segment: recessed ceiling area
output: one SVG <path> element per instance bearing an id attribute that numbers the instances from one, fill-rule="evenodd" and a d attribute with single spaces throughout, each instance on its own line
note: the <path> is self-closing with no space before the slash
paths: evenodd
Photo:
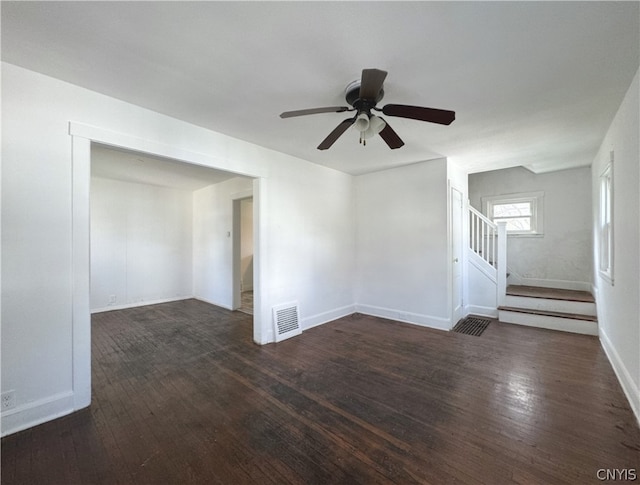
<path id="1" fill-rule="evenodd" d="M 637 70 L 640 56 L 640 4 L 636 2 L 113 2 L 2 2 L 2 60 L 6 61 L 215 131 L 347 173 L 358 174 L 445 156 L 471 172 L 523 165 L 537 172 L 589 165 Z M 449 126 L 391 117 L 386 119 L 406 144 L 393 151 L 377 136 L 364 147 L 358 143 L 358 132 L 350 129 L 326 152 L 315 148 L 346 117 L 344 113 L 328 113 L 281 120 L 278 115 L 284 111 L 345 104 L 344 88 L 359 77 L 364 67 L 387 70 L 384 102 L 422 106 L 456 111 L 456 120 Z"/>
<path id="2" fill-rule="evenodd" d="M 178 161 L 105 146 L 97 144 L 92 144 L 91 151 L 91 176 L 127 182 L 144 184 L 170 188 L 187 191 L 194 191 L 239 176 L 232 173 Z"/>

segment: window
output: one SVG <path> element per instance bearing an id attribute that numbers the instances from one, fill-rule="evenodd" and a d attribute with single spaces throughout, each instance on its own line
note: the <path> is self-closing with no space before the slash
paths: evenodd
<path id="1" fill-rule="evenodd" d="M 486 216 L 495 223 L 502 221 L 506 222 L 506 227 L 508 235 L 525 236 L 543 236 L 543 192 L 536 192 L 534 193 L 527 193 L 498 196 L 483 197 L 482 200 Z"/>
<path id="2" fill-rule="evenodd" d="M 599 209 L 599 271 L 601 276 L 607 281 L 613 285 L 613 151 L 610 154 L 610 161 L 600 176 Z"/>

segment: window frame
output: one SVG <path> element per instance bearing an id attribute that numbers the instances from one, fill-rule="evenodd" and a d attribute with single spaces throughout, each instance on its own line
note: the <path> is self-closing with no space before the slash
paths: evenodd
<path id="1" fill-rule="evenodd" d="M 598 270 L 600 277 L 612 285 L 614 285 L 614 182 L 613 151 L 612 151 L 608 162 L 599 177 L 599 184 L 598 237 L 599 245 Z"/>
<path id="2" fill-rule="evenodd" d="M 481 198 L 485 216 L 495 223 L 492 209 L 496 205 L 519 203 L 527 202 L 531 204 L 531 216 L 529 216 L 531 221 L 531 229 L 526 231 L 518 230 L 507 230 L 507 236 L 512 237 L 544 237 L 544 204 L 544 191 L 533 192 L 509 194 L 493 196 L 486 196 Z"/>

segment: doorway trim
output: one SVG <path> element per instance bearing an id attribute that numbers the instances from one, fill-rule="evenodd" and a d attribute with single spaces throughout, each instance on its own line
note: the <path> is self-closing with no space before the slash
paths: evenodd
<path id="1" fill-rule="evenodd" d="M 450 329 L 452 329 L 460 318 L 465 317 L 465 310 L 464 301 L 466 296 L 465 285 L 465 274 L 466 262 L 464 242 L 466 240 L 465 231 L 465 213 L 464 192 L 454 185 L 448 180 L 447 187 L 448 185 L 448 238 L 449 242 L 448 249 L 448 285 L 450 305 Z M 460 308 L 455 307 L 457 303 L 454 297 L 456 293 L 455 288 L 456 283 L 454 274 L 456 265 L 459 269 L 460 273 L 460 281 L 457 289 L 460 295 Z M 453 212 L 459 210 L 460 219 L 458 231 L 455 230 L 454 226 L 456 218 Z M 460 195 L 460 207 L 454 207 L 454 191 Z M 457 245 L 460 253 L 456 259 L 455 245 Z M 459 236 L 459 240 L 455 240 L 456 232 Z"/>
<path id="2" fill-rule="evenodd" d="M 254 218 L 254 285 L 257 286 L 253 324 L 253 340 L 259 344 L 265 344 L 268 333 L 263 327 L 262 310 L 263 285 L 266 280 L 261 257 L 263 237 L 260 221 L 263 180 L 258 174 L 242 173 L 229 169 L 222 160 L 200 153 L 192 152 L 177 146 L 164 144 L 76 122 L 69 122 L 69 133 L 71 137 L 72 151 L 71 169 L 72 173 L 72 185 L 71 189 L 72 209 L 72 363 L 73 406 L 75 410 L 89 406 L 91 402 L 91 326 L 90 303 L 90 190 L 91 168 L 91 143 L 98 143 L 112 147 L 168 158 L 182 162 L 221 170 L 253 178 Z"/>

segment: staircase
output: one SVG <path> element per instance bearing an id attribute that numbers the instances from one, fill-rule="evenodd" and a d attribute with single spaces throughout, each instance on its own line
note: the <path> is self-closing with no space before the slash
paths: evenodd
<path id="1" fill-rule="evenodd" d="M 562 331 L 590 335 L 598 335 L 598 330 L 595 301 L 590 292 L 538 287 L 509 285 L 502 303 L 498 308 L 499 321 L 504 322 Z"/>
<path id="2" fill-rule="evenodd" d="M 542 328 L 589 335 L 598 335 L 597 317 L 595 300 L 590 292 L 518 285 L 507 285 L 507 244 L 506 227 L 504 222 L 495 224 L 468 204 L 469 214 L 469 231 L 468 272 L 472 277 L 473 289 L 484 298 L 480 305 L 474 307 L 481 310 L 481 314 L 493 316 L 497 313 L 499 321 Z M 490 294 L 495 296 L 490 299 Z"/>

